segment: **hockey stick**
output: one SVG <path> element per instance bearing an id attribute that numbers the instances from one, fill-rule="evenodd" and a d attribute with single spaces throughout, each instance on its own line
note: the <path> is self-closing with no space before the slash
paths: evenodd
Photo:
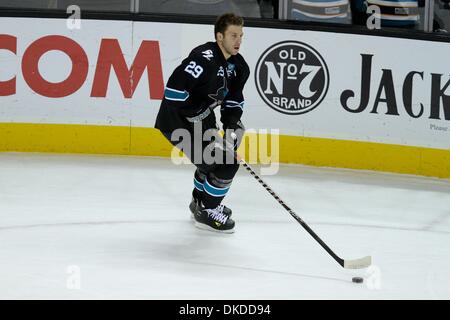
<path id="1" fill-rule="evenodd" d="M 294 211 L 282 200 L 280 198 L 272 189 L 252 168 L 245 160 L 240 157 L 238 153 L 231 149 L 229 143 L 225 140 L 227 152 L 233 152 L 234 156 L 244 167 L 278 202 L 283 208 L 287 210 L 292 217 L 324 248 L 343 268 L 350 269 L 360 269 L 369 267 L 371 264 L 371 256 L 366 256 L 362 258 L 350 260 L 341 258 L 333 252 L 323 240 L 309 227 L 307 223 L 303 221 L 300 217 L 296 215 Z"/>

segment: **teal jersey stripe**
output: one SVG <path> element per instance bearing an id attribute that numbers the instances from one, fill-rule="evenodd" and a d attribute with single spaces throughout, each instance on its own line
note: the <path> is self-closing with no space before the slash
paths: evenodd
<path id="1" fill-rule="evenodd" d="M 181 91 L 173 89 L 167 87 L 164 92 L 164 95 L 166 99 L 174 101 L 186 101 L 189 96 L 189 93 L 186 91 Z"/>

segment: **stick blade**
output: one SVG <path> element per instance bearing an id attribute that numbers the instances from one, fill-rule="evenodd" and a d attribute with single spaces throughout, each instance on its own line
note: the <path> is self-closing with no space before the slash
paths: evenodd
<path id="1" fill-rule="evenodd" d="M 349 269 L 361 269 L 366 268 L 370 266 L 372 262 L 372 260 L 371 256 L 367 256 L 359 259 L 349 260 L 344 260 L 344 268 Z"/>

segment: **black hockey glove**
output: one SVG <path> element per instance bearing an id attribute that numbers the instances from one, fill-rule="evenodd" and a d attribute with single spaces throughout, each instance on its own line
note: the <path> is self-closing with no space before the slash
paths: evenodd
<path id="1" fill-rule="evenodd" d="M 225 136 L 225 140 L 234 147 L 235 151 L 237 149 L 242 141 L 245 132 L 245 128 L 241 121 L 237 121 L 239 122 L 232 124 L 224 125 Z"/>

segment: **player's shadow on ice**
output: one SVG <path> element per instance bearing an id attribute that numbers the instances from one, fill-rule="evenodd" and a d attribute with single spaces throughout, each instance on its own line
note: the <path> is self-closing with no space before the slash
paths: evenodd
<path id="1" fill-rule="evenodd" d="M 292 277 L 298 277 L 310 279 L 315 279 L 348 283 L 348 279 L 344 279 L 294 272 L 290 272 L 273 269 L 239 265 L 234 261 L 246 261 L 245 253 L 236 249 L 236 243 L 230 242 L 229 237 L 233 237 L 233 235 L 216 233 L 202 230 L 194 229 L 194 232 L 187 232 L 180 236 L 179 234 L 176 242 L 166 243 L 161 242 L 156 246 L 157 250 L 153 250 L 153 254 L 158 256 L 162 261 L 169 262 L 172 268 L 179 269 L 180 272 L 194 274 L 198 273 L 202 275 L 209 273 L 216 274 L 218 268 L 230 271 L 253 272 Z M 258 261 L 253 260 L 257 257 L 252 257 L 252 264 L 258 265 Z M 218 260 L 225 261 L 221 263 L 209 262 Z M 186 227 L 187 223 L 182 225 Z M 193 228 L 193 226 L 188 227 Z"/>

